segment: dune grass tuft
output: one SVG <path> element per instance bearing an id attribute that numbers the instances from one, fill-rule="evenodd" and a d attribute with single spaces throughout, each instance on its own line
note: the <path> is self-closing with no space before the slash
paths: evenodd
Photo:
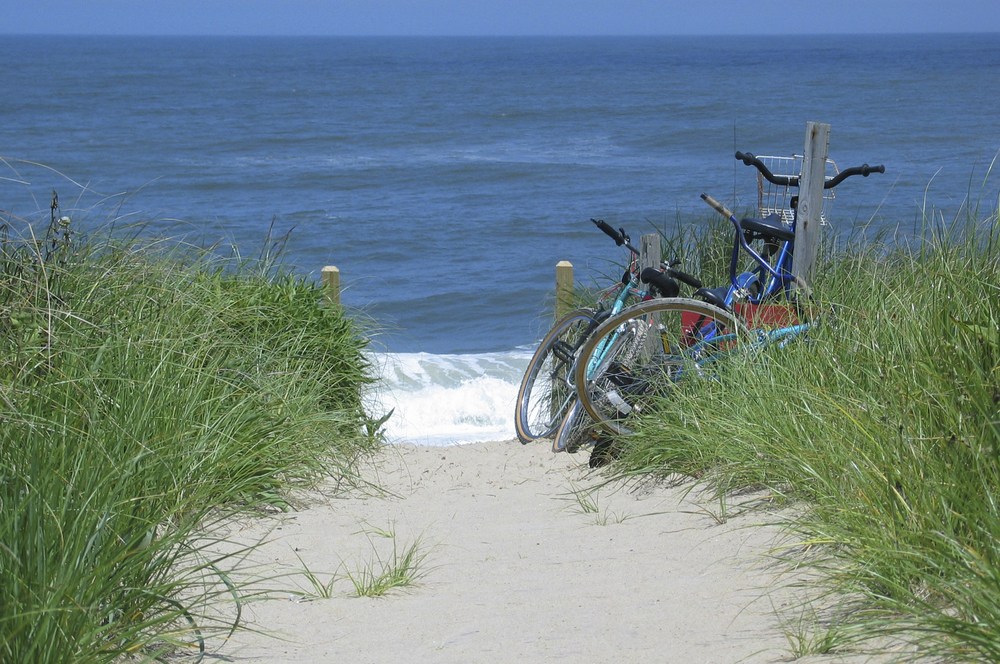
<path id="1" fill-rule="evenodd" d="M 42 664 L 121 661 L 125 657 L 152 659 L 170 653 L 203 654 L 207 636 L 230 631 L 239 618 L 238 600 L 229 616 L 221 616 L 208 606 L 237 597 L 226 573 L 235 555 L 212 553 L 211 524 L 230 511 L 283 505 L 289 489 L 328 475 L 351 474 L 353 462 L 379 443 L 377 435 L 365 435 L 360 390 L 370 379 L 357 329 L 338 309 L 320 307 L 318 287 L 268 264 L 219 259 L 181 244 L 77 235 L 54 201 L 46 235 L 12 237 L 4 225 L 0 247 L 0 661 Z"/>
<path id="2" fill-rule="evenodd" d="M 722 496 L 749 489 L 762 490 L 770 499 L 763 505 L 792 504 L 798 516 L 787 524 L 802 545 L 784 552 L 788 566 L 818 570 L 830 597 L 848 598 L 857 607 L 821 630 L 797 630 L 795 650 L 817 652 L 877 637 L 903 638 L 916 653 L 955 661 L 1000 662 L 1000 386 L 1000 259 L 997 214 L 978 209 L 981 219 L 963 219 L 947 228 L 938 224 L 907 244 L 879 241 L 828 243 L 815 286 L 816 304 L 826 315 L 804 341 L 733 361 L 713 380 L 668 392 L 635 434 L 623 440 L 615 471 L 623 477 L 684 476 Z"/>

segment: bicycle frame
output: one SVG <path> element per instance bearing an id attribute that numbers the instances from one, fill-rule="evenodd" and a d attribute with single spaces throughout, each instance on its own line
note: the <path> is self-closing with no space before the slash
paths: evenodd
<path id="1" fill-rule="evenodd" d="M 604 303 L 613 292 L 615 296 L 611 307 L 607 309 L 601 308 L 599 315 L 595 317 L 595 322 L 600 322 L 617 314 L 623 310 L 630 299 L 634 297 L 641 301 L 649 297 L 649 291 L 642 289 L 637 267 L 638 263 L 638 255 L 630 245 L 631 256 L 628 269 L 629 281 L 625 282 L 624 277 L 618 285 L 607 290 L 604 295 L 598 298 L 598 303 Z M 583 335 L 578 343 L 585 341 L 587 335 Z M 567 383 L 569 387 L 573 387 L 567 377 Z M 573 348 L 574 354 L 579 348 Z M 568 375 L 572 375 L 572 370 Z"/>
<path id="2" fill-rule="evenodd" d="M 754 304 L 760 304 L 782 293 L 788 293 L 790 285 L 795 282 L 791 272 L 794 241 L 781 241 L 774 267 L 772 267 L 765 258 L 752 248 L 746 240 L 741 224 L 731 215 L 730 220 L 736 228 L 736 237 L 730 263 L 730 277 L 731 285 L 725 299 L 727 306 L 732 306 L 737 300 L 742 299 Z M 750 255 L 759 264 L 750 271 L 737 274 L 740 253 L 741 249 Z M 755 294 L 751 288 L 753 278 L 764 286 Z M 794 220 L 790 230 L 794 232 L 795 225 Z"/>
<path id="3" fill-rule="evenodd" d="M 628 268 L 629 279 L 628 283 L 623 278 L 620 284 L 605 290 L 604 294 L 598 298 L 599 309 L 604 311 L 603 304 L 614 293 L 614 299 L 609 309 L 612 315 L 616 314 L 624 308 L 626 303 L 632 298 L 645 299 L 648 295 L 648 291 L 641 288 L 641 283 L 637 269 L 638 257 L 633 254 Z"/>

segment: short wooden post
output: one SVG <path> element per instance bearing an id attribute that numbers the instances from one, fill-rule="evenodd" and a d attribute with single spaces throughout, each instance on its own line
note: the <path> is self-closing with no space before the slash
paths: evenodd
<path id="1" fill-rule="evenodd" d="M 825 123 L 807 122 L 803 162 L 799 185 L 799 195 L 796 219 L 794 255 L 792 270 L 794 276 L 803 280 L 807 286 L 811 283 L 820 243 L 821 229 L 821 218 L 830 132 L 830 125 Z"/>
<path id="2" fill-rule="evenodd" d="M 661 244 L 659 234 L 653 233 L 640 236 L 639 253 L 639 266 L 640 272 L 649 267 L 659 268 L 661 263 Z M 660 334 L 646 334 L 644 342 L 644 346 L 648 352 L 654 352 L 655 347 L 660 338 Z M 652 322 L 655 328 L 660 322 L 660 316 L 654 313 Z"/>
<path id="3" fill-rule="evenodd" d="M 557 321 L 571 312 L 574 308 L 574 280 L 573 265 L 568 261 L 560 261 L 556 267 L 556 293 L 555 318 Z"/>
<path id="4" fill-rule="evenodd" d="M 328 306 L 333 305 L 340 306 L 340 270 L 335 266 L 327 266 L 322 268 L 321 273 L 321 284 L 325 292 L 323 298 L 324 304 Z"/>
<path id="5" fill-rule="evenodd" d="M 641 236 L 639 249 L 640 253 L 640 271 L 648 267 L 660 268 L 661 260 L 661 247 L 659 234 L 654 233 Z"/>

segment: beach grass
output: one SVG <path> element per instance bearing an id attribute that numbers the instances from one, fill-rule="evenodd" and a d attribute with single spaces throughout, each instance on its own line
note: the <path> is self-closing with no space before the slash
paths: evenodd
<path id="1" fill-rule="evenodd" d="M 419 537 L 408 543 L 404 544 L 398 540 L 394 525 L 390 524 L 386 529 L 377 528 L 365 531 L 371 550 L 370 555 L 352 566 L 344 565 L 344 575 L 351 585 L 354 597 L 380 597 L 395 589 L 415 586 L 426 573 L 425 561 L 428 554 Z M 390 543 L 388 548 L 382 546 L 378 540 Z"/>
<path id="2" fill-rule="evenodd" d="M 1000 662 L 1000 305 L 1000 227 L 995 206 L 980 205 L 951 224 L 932 223 L 933 213 L 926 214 L 924 231 L 906 241 L 871 238 L 828 239 L 814 286 L 820 322 L 803 341 L 728 360 L 712 380 L 667 392 L 632 435 L 617 441 L 620 452 L 612 472 L 621 478 L 684 478 L 731 504 L 743 495 L 753 495 L 751 507 L 773 516 L 794 536 L 790 545 L 774 553 L 792 570 L 812 569 L 812 593 L 833 605 L 849 606 L 819 632 L 797 629 L 794 649 L 804 653 L 872 643 L 874 639 L 904 641 L 913 653 L 955 661 Z M 696 270 L 703 259 L 710 274 L 732 239 L 700 236 L 693 248 L 688 238 L 678 237 Z"/>
<path id="3" fill-rule="evenodd" d="M 318 286 L 282 271 L 274 262 L 228 259 L 175 242 L 141 240 L 135 233 L 115 237 L 75 234 L 76 223 L 60 215 L 54 202 L 46 233 L 15 237 L 3 226 L 0 247 L 0 661 L 26 663 L 146 661 L 170 654 L 203 655 L 207 637 L 232 631 L 241 616 L 239 594 L 227 574 L 243 553 L 219 553 L 213 525 L 236 511 L 283 508 L 290 490 L 329 476 L 351 477 L 355 462 L 381 443 L 376 431 L 366 431 L 360 392 L 372 378 L 363 355 L 365 340 L 339 308 L 321 307 Z"/>
<path id="4" fill-rule="evenodd" d="M 302 595 L 309 599 L 330 599 L 338 596 L 349 595 L 355 597 L 381 597 L 394 590 L 418 585 L 427 572 L 425 562 L 429 552 L 423 545 L 421 536 L 406 544 L 401 544 L 397 536 L 394 523 L 385 528 L 367 526 L 361 533 L 366 537 L 367 549 L 357 560 L 342 560 L 336 571 L 323 573 L 309 567 L 296 551 L 295 555 L 301 567 L 294 575 L 304 577 L 309 589 Z"/>

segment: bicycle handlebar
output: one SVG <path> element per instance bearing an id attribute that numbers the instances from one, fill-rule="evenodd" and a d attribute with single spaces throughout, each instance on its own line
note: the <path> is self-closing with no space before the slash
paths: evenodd
<path id="1" fill-rule="evenodd" d="M 664 270 L 667 275 L 680 281 L 696 289 L 700 289 L 703 285 L 701 281 L 695 276 L 679 270 L 675 269 L 672 265 L 664 264 L 665 270 Z"/>
<path id="2" fill-rule="evenodd" d="M 735 155 L 736 159 L 741 161 L 748 166 L 754 165 L 764 177 L 766 179 L 773 184 L 781 186 L 798 186 L 798 177 L 794 176 L 776 176 L 770 172 L 766 165 L 751 153 L 744 153 L 738 150 Z"/>
<path id="3" fill-rule="evenodd" d="M 673 268 L 678 262 L 670 263 L 663 262 L 663 271 L 648 267 L 641 275 L 641 281 L 650 283 L 646 277 L 651 275 L 650 270 L 658 273 L 663 281 L 660 286 L 664 292 L 670 292 L 665 283 L 672 279 L 676 279 L 696 289 L 700 288 L 704 285 L 697 277 Z M 639 252 L 631 245 L 628 236 L 624 233 L 624 229 L 617 231 L 604 221 L 591 218 L 592 222 L 601 230 L 615 241 L 618 246 L 624 246 L 637 256 Z"/>
<path id="4" fill-rule="evenodd" d="M 727 219 L 734 218 L 734 215 L 723 205 L 707 194 L 703 193 L 701 197 L 705 202 Z"/>
<path id="5" fill-rule="evenodd" d="M 800 178 L 796 176 L 776 176 L 756 157 L 751 153 L 744 153 L 738 150 L 734 157 L 747 165 L 755 166 L 762 175 L 771 183 L 780 186 L 791 186 L 798 187 Z M 836 186 L 849 176 L 860 175 L 866 177 L 872 173 L 885 173 L 884 165 L 872 166 L 865 164 L 861 166 L 849 168 L 839 173 L 831 179 L 824 182 L 824 189 L 830 189 Z"/>
<path id="6" fill-rule="evenodd" d="M 639 251 L 630 244 L 630 239 L 623 229 L 615 230 L 604 221 L 591 218 L 591 221 L 606 234 L 613 239 L 618 246 L 624 246 L 632 252 L 635 256 L 639 256 Z"/>
<path id="7" fill-rule="evenodd" d="M 855 175 L 861 175 L 865 178 L 872 173 L 884 173 L 885 169 L 884 165 L 870 166 L 866 163 L 859 167 L 852 167 L 840 172 L 830 180 L 824 183 L 824 189 L 829 189 L 834 187 L 848 177 Z"/>
<path id="8" fill-rule="evenodd" d="M 614 240 L 617 246 L 621 246 L 626 244 L 626 240 L 622 234 L 614 229 L 604 221 L 591 218 L 591 220 L 597 227 Z"/>

